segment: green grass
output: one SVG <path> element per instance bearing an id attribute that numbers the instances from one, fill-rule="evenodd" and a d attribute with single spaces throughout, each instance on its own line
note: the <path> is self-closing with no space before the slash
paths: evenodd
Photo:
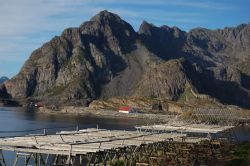
<path id="1" fill-rule="evenodd" d="M 245 142 L 243 143 L 238 146 L 237 147 L 233 155 L 234 155 L 234 158 L 230 161 L 229 161 L 227 165 L 230 166 L 250 166 L 250 142 Z"/>
<path id="2" fill-rule="evenodd" d="M 188 99 L 194 98 L 194 97 L 192 93 L 190 88 L 187 88 L 179 97 L 177 101 L 181 102 L 185 102 L 187 98 Z"/>
<path id="3" fill-rule="evenodd" d="M 55 86 L 47 90 L 46 93 L 49 93 L 50 96 L 58 95 L 62 93 L 63 93 L 64 89 L 65 91 L 65 86 L 59 85 L 61 86 Z"/>
<path id="4" fill-rule="evenodd" d="M 237 149 L 234 154 L 236 156 L 240 158 L 243 158 L 250 157 L 250 142 L 246 142 L 246 143 L 241 144 Z"/>

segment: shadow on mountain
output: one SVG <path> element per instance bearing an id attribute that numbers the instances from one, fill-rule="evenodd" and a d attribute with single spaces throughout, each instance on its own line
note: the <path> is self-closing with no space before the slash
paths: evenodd
<path id="1" fill-rule="evenodd" d="M 202 93 L 205 93 L 213 97 L 218 99 L 221 102 L 225 104 L 236 105 L 240 106 L 244 108 L 250 108 L 250 96 L 249 92 L 244 89 L 245 88 L 240 87 L 240 85 L 235 82 L 234 82 L 219 80 L 214 77 L 214 75 L 213 71 L 210 71 L 206 70 L 204 74 L 203 72 L 200 77 L 203 86 L 198 90 Z"/>
<path id="2" fill-rule="evenodd" d="M 145 21 L 144 20 L 140 27 L 138 33 L 138 37 L 142 42 L 149 50 L 157 55 L 161 58 L 165 60 L 180 58 L 181 53 L 181 49 L 179 48 L 182 48 L 185 42 L 186 38 L 186 32 L 182 31 L 176 27 L 171 28 L 167 26 L 164 26 L 158 27 Z"/>
<path id="3" fill-rule="evenodd" d="M 247 89 L 250 90 L 250 76 L 249 76 L 245 74 L 241 74 L 241 76 L 242 86 Z"/>
<path id="4" fill-rule="evenodd" d="M 16 101 L 12 100 L 11 95 L 8 94 L 7 91 L 6 87 L 3 85 L 5 84 L 1 85 L 0 86 L 0 106 L 19 106 L 19 103 Z"/>
<path id="5" fill-rule="evenodd" d="M 199 54 L 197 54 L 193 51 L 189 50 L 190 51 L 184 51 L 185 44 L 187 43 L 187 33 L 175 27 L 171 28 L 167 26 L 157 27 L 151 24 L 149 24 L 145 22 L 143 22 L 140 28 L 139 32 L 138 37 L 140 40 L 148 49 L 150 51 L 165 61 L 173 59 L 185 58 L 186 59 L 192 63 L 197 63 L 205 67 L 212 67 L 216 66 L 214 62 L 206 60 L 204 57 Z M 212 57 L 213 55 L 207 51 L 205 53 L 207 57 Z"/>

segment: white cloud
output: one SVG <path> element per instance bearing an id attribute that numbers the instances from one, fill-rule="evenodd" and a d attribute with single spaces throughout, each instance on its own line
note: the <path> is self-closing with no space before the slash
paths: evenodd
<path id="1" fill-rule="evenodd" d="M 235 7 L 209 1 L 197 0 L 136 0 L 59 0 L 0 0 L 0 61 L 20 61 L 22 64 L 27 58 L 29 53 L 33 50 L 38 47 L 44 42 L 50 39 L 54 35 L 58 35 L 65 28 L 73 26 L 79 26 L 82 22 L 87 20 L 98 12 L 105 9 L 118 14 L 130 22 L 134 23 L 134 25 L 137 29 L 141 20 L 149 20 L 153 22 L 165 22 L 170 21 L 171 22 L 192 23 L 201 21 L 201 14 L 193 12 L 189 13 L 182 11 L 175 12 L 160 10 L 157 7 L 165 6 L 170 7 L 177 6 L 181 6 L 195 8 L 215 10 L 232 9 Z"/>
<path id="2" fill-rule="evenodd" d="M 210 1 L 202 0 L 77 0 L 77 2 L 85 2 L 85 4 L 97 4 L 101 5 L 106 4 L 112 4 L 129 5 L 148 6 L 162 6 L 160 5 L 169 6 L 180 6 L 196 8 L 205 9 L 222 10 L 226 10 L 237 9 L 237 7 L 229 4 L 220 3 L 219 1 L 215 1 L 211 0 Z"/>
<path id="3" fill-rule="evenodd" d="M 192 7 L 210 9 L 221 9 L 232 8 L 232 6 L 226 6 L 223 4 L 206 1 L 198 0 L 187 1 L 181 0 L 140 0 L 137 1 L 133 0 L 107 0 L 103 1 L 99 0 L 1 0 L 0 7 L 0 18 L 1 22 L 0 27 L 0 37 L 5 36 L 22 34 L 29 33 L 34 33 L 45 30 L 48 31 L 59 30 L 62 26 L 64 24 L 71 21 L 74 22 L 74 12 L 79 13 L 88 17 L 94 14 L 103 9 L 108 5 L 118 4 L 123 5 L 149 5 L 147 6 L 156 5 L 172 5 Z M 112 11 L 127 17 L 145 16 L 138 13 L 143 9 L 138 9 L 138 11 L 134 11 L 127 9 L 121 7 L 115 10 L 115 7 L 111 7 Z M 53 19 L 53 17 L 60 16 L 60 15 L 66 18 L 62 19 Z M 151 17 L 148 14 L 147 17 Z"/>

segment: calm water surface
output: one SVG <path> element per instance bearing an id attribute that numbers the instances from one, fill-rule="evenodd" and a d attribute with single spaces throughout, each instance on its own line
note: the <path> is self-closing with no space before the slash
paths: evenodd
<path id="1" fill-rule="evenodd" d="M 25 111 L 21 109 L 23 108 L 18 108 L 0 107 L 0 136 L 6 136 L 6 133 L 1 133 L 1 131 L 14 131 L 29 130 L 41 128 L 52 128 L 73 126 L 74 129 L 79 124 L 79 128 L 83 128 L 96 127 L 97 125 L 101 128 L 112 129 L 132 129 L 136 125 L 145 124 L 145 121 L 141 120 L 133 119 L 116 119 L 96 117 L 79 116 L 75 115 L 63 114 L 45 114 Z"/>
<path id="2" fill-rule="evenodd" d="M 44 128 L 48 128 L 48 133 L 54 133 L 61 130 L 75 130 L 77 125 L 78 125 L 80 129 L 95 127 L 98 125 L 99 128 L 112 129 L 125 129 L 130 130 L 134 129 L 134 125 L 140 125 L 147 124 L 146 120 L 128 119 L 116 119 L 96 117 L 77 116 L 61 114 L 44 114 L 32 112 L 25 111 L 20 108 L 0 107 L 0 137 L 11 136 L 23 135 L 27 134 L 32 132 L 19 132 L 20 131 L 39 129 L 42 130 L 32 131 L 34 133 L 42 133 Z M 238 127 L 233 130 L 239 140 L 244 141 L 250 141 L 250 127 Z M 5 152 L 4 154 L 7 161 L 7 165 L 12 165 L 13 161 L 15 157 L 14 153 L 10 152 Z M 67 128 L 55 129 L 61 127 L 65 127 Z M 8 131 L 18 131 L 14 133 Z"/>
<path id="3" fill-rule="evenodd" d="M 75 116 L 62 114 L 64 115 L 56 114 L 58 115 L 50 114 L 44 114 L 26 111 L 21 108 L 0 107 L 0 137 L 12 136 L 23 135 L 31 133 L 42 133 L 44 128 L 48 128 L 48 133 L 55 133 L 56 131 L 67 130 L 75 130 L 77 125 L 79 126 L 79 129 L 94 127 L 98 126 L 99 128 L 112 129 L 125 129 L 132 130 L 135 125 L 139 125 L 146 124 L 146 122 L 142 120 L 130 119 L 114 119 L 97 117 Z M 7 161 L 7 165 L 12 165 L 15 157 L 14 153 L 8 152 L 4 152 L 5 157 Z M 37 131 L 27 132 L 18 132 L 20 131 L 31 130 L 35 129 L 42 129 Z M 55 129 L 61 127 L 65 127 L 67 128 Z M 9 131 L 17 131 L 13 133 Z M 18 164 L 21 165 L 23 164 Z"/>

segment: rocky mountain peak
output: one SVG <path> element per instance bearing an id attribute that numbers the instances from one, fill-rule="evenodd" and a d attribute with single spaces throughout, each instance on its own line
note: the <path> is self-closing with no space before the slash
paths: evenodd
<path id="1" fill-rule="evenodd" d="M 141 25 L 138 33 L 141 40 L 143 44 L 147 46 L 148 49 L 161 58 L 165 60 L 167 60 L 173 58 L 178 58 L 180 57 L 179 48 L 182 47 L 183 43 L 184 42 L 186 37 L 186 33 L 175 27 L 172 28 L 166 25 L 159 27 L 155 26 L 144 21 Z"/>
<path id="2" fill-rule="evenodd" d="M 139 34 L 144 34 L 151 35 L 151 31 L 153 27 L 154 29 L 156 26 L 151 23 L 148 23 L 148 22 L 144 20 L 140 26 L 138 33 Z"/>
<path id="3" fill-rule="evenodd" d="M 19 73 L 14 77 L 0 86 L 0 96 L 8 96 L 14 98 L 43 98 L 52 104 L 73 105 L 88 105 L 91 101 L 101 98 L 109 98 L 115 96 L 127 96 L 136 95 L 150 97 L 158 97 L 167 98 L 173 100 L 178 100 L 184 96 L 200 96 L 195 93 L 205 94 L 217 99 L 226 104 L 235 104 L 241 106 L 250 108 L 250 70 L 249 66 L 250 62 L 250 46 L 249 42 L 250 30 L 250 25 L 246 23 L 235 28 L 226 28 L 222 30 L 212 30 L 201 28 L 195 29 L 189 32 L 185 32 L 176 27 L 162 26 L 158 27 L 145 21 L 141 25 L 137 34 L 131 25 L 115 14 L 105 10 L 100 12 L 89 21 L 83 23 L 80 27 L 71 28 L 65 29 L 60 36 L 55 37 L 34 51 L 24 65 Z"/>
<path id="4" fill-rule="evenodd" d="M 91 18 L 90 21 L 103 22 L 113 21 L 120 22 L 124 22 L 118 15 L 110 12 L 106 10 L 100 12 L 99 13 Z"/>
<path id="5" fill-rule="evenodd" d="M 136 33 L 130 24 L 123 20 L 117 15 L 108 11 L 104 10 L 95 16 L 91 18 L 91 20 L 82 24 L 80 27 L 81 34 L 83 38 L 87 38 L 92 40 L 93 43 L 106 44 L 110 47 L 115 54 L 120 55 L 129 51 L 132 47 L 131 43 L 134 43 L 136 38 Z"/>
<path id="6" fill-rule="evenodd" d="M 115 30 L 126 30 L 130 31 L 126 33 L 135 33 L 131 25 L 122 19 L 116 14 L 113 13 L 106 10 L 100 12 L 99 13 L 91 18 L 90 21 L 83 23 L 80 27 L 80 29 L 84 31 L 89 25 L 89 23 L 92 27 L 92 30 L 95 30 L 96 28 L 99 30 L 105 30 L 106 27 L 108 27 Z M 127 34 L 129 36 L 133 34 Z"/>
<path id="7" fill-rule="evenodd" d="M 234 28 L 232 27 L 227 27 L 221 30 L 217 30 L 217 31 L 227 42 L 231 43 L 231 45 L 233 48 L 238 50 L 238 54 L 241 55 L 241 52 L 244 51 L 250 51 L 249 47 L 250 43 L 250 23 L 246 24 L 242 24 Z"/>

